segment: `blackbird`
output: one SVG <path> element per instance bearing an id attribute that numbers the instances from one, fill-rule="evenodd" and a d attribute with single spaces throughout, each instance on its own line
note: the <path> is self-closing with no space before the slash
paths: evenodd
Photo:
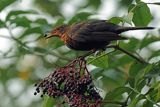
<path id="1" fill-rule="evenodd" d="M 91 20 L 89 21 L 81 22 L 70 25 L 62 25 L 58 27 L 57 27 L 51 31 L 46 33 L 45 36 L 46 38 L 55 37 L 60 37 L 63 42 L 70 48 L 76 50 L 87 51 L 92 50 L 105 49 L 108 44 L 112 41 L 128 39 L 119 35 L 119 34 L 126 31 L 133 30 L 138 30 L 153 29 L 153 27 L 124 27 L 108 22 L 105 20 Z"/>

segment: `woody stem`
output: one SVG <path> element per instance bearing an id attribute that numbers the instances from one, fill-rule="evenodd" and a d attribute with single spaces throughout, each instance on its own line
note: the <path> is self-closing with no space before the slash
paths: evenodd
<path id="1" fill-rule="evenodd" d="M 120 47 L 116 45 L 113 45 L 105 47 L 108 48 L 113 48 L 118 50 L 130 56 L 135 59 L 142 64 L 147 64 L 147 62 L 146 62 L 142 59 L 139 58 L 131 53 Z"/>

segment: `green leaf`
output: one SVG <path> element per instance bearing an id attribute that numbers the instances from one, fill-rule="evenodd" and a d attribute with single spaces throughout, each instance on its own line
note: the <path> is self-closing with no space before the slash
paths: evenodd
<path id="1" fill-rule="evenodd" d="M 153 107 L 153 103 L 149 102 L 151 101 L 145 100 L 143 103 L 142 107 Z"/>
<path id="2" fill-rule="evenodd" d="M 88 0 L 88 2 L 86 6 L 86 7 L 91 6 L 92 6 L 96 9 L 100 6 L 101 2 L 101 0 Z"/>
<path id="3" fill-rule="evenodd" d="M 138 3 L 140 4 L 134 5 L 132 4 L 129 8 L 129 12 L 133 12 L 134 13 L 133 18 L 133 23 L 137 26 L 146 26 L 150 23 L 153 18 L 149 8 L 150 7 L 146 6 L 148 5 L 142 2 Z"/>
<path id="4" fill-rule="evenodd" d="M 125 22 L 131 25 L 131 24 L 133 17 L 133 13 L 131 12 L 129 12 L 127 16 L 121 17 L 113 17 L 107 21 L 115 24 L 119 24 L 120 22 L 124 23 Z"/>
<path id="5" fill-rule="evenodd" d="M 134 88 L 135 86 L 135 78 L 129 77 L 127 81 L 128 82 L 130 86 Z"/>
<path id="6" fill-rule="evenodd" d="M 0 12 L 5 8 L 16 1 L 17 0 L 0 0 Z"/>
<path id="7" fill-rule="evenodd" d="M 129 12 L 127 16 L 124 17 L 124 21 L 129 24 L 132 25 L 133 14 L 134 16 L 133 12 Z"/>
<path id="8" fill-rule="evenodd" d="M 129 38 L 129 42 L 125 43 L 127 42 L 121 41 L 119 45 L 124 49 L 126 49 L 126 50 L 131 52 L 135 52 L 136 49 L 139 49 L 140 40 L 139 40 L 135 38 Z"/>
<path id="9" fill-rule="evenodd" d="M 136 2 L 137 4 L 141 2 L 141 0 L 136 0 Z"/>
<path id="10" fill-rule="evenodd" d="M 140 71 L 144 68 L 145 68 L 146 65 L 141 64 L 134 62 L 131 66 L 129 72 L 129 76 L 135 78 Z"/>
<path id="11" fill-rule="evenodd" d="M 83 21 L 87 20 L 90 15 L 92 15 L 92 13 L 86 12 L 82 12 L 77 14 L 69 21 L 69 25 L 70 24 L 77 22 Z"/>
<path id="12" fill-rule="evenodd" d="M 125 6 L 126 6 L 130 5 L 133 1 L 134 0 L 121 0 L 120 3 Z"/>
<path id="13" fill-rule="evenodd" d="M 149 88 L 154 89 L 159 89 L 160 87 L 160 81 L 157 82 L 152 84 L 153 85 Z"/>
<path id="14" fill-rule="evenodd" d="M 36 34 L 42 34 L 42 31 L 40 27 L 34 27 L 32 28 L 26 29 L 21 35 L 19 38 L 20 39 L 26 36 L 27 35 L 34 34 L 38 33 Z"/>
<path id="15" fill-rule="evenodd" d="M 126 80 L 125 78 L 126 74 L 118 71 L 115 69 L 116 70 L 112 69 L 106 69 L 108 70 L 104 70 L 104 71 L 100 73 L 102 74 L 98 76 L 103 76 L 102 80 L 105 85 L 105 87 L 111 88 L 113 88 L 111 89 L 116 88 L 120 86 L 123 86 L 125 84 Z"/>
<path id="16" fill-rule="evenodd" d="M 151 70 L 153 66 L 153 64 L 147 64 L 149 65 L 145 67 L 144 70 L 145 73 L 149 73 L 150 69 Z"/>
<path id="17" fill-rule="evenodd" d="M 34 52 L 45 53 L 48 51 L 46 49 L 39 47 L 36 47 L 32 48 L 33 53 Z"/>
<path id="18" fill-rule="evenodd" d="M 131 103 L 127 106 L 130 107 L 136 107 L 137 103 L 142 99 L 144 99 L 144 96 L 140 95 L 139 95 L 134 98 L 136 99 L 131 100 Z"/>
<path id="19" fill-rule="evenodd" d="M 54 27 L 60 26 L 60 25 L 64 24 L 65 18 L 62 17 L 58 19 L 54 25 Z"/>
<path id="20" fill-rule="evenodd" d="M 0 28 L 4 27 L 5 25 L 3 21 L 1 19 L 0 21 Z"/>
<path id="21" fill-rule="evenodd" d="M 91 57 L 87 60 L 89 65 L 90 64 L 97 66 L 97 67 L 106 68 L 108 67 L 108 57 L 106 53 L 102 53 L 102 54 L 96 57 Z"/>
<path id="22" fill-rule="evenodd" d="M 143 77 L 140 79 L 136 79 L 137 81 L 136 85 L 136 89 L 139 91 L 141 91 L 144 86 L 146 85 L 146 79 L 143 79 Z"/>
<path id="23" fill-rule="evenodd" d="M 151 99 L 153 100 L 151 101 L 158 102 L 160 101 L 160 97 L 157 96 L 160 96 L 156 94 L 159 94 L 158 89 L 153 89 L 155 90 L 152 89 L 149 93 L 148 95 L 150 98 Z"/>
<path id="24" fill-rule="evenodd" d="M 43 18 L 38 18 L 40 19 L 36 19 L 34 22 L 34 23 L 38 23 L 39 24 L 44 25 L 48 24 L 48 21 L 47 20 Z"/>
<path id="25" fill-rule="evenodd" d="M 54 103 L 54 99 L 49 97 L 50 96 L 44 96 L 43 107 L 53 107 Z"/>
<path id="26" fill-rule="evenodd" d="M 150 36 L 146 36 L 140 43 L 140 48 L 144 48 L 145 47 L 151 43 L 158 41 L 160 41 L 160 37 L 152 36 L 148 37 Z"/>
<path id="27" fill-rule="evenodd" d="M 134 59 L 129 56 L 125 55 L 121 57 L 110 61 L 109 59 L 109 62 L 109 67 L 114 68 L 118 67 L 123 66 L 126 64 L 128 64 L 133 61 L 133 60 Z M 108 57 L 110 58 L 112 56 Z"/>
<path id="28" fill-rule="evenodd" d="M 160 61 L 156 63 L 148 66 L 147 67 L 145 70 L 146 74 L 145 77 L 151 78 L 159 75 L 160 73 Z"/>
<path id="29" fill-rule="evenodd" d="M 32 21 L 28 19 L 29 18 L 22 16 L 24 17 L 17 17 L 14 19 L 10 20 L 11 24 L 15 24 L 16 26 L 29 27 L 30 27 L 30 25 Z"/>
<path id="30" fill-rule="evenodd" d="M 152 55 L 148 58 L 150 59 L 156 57 L 158 57 L 160 55 L 160 51 L 155 51 L 157 52 L 152 52 Z"/>
<path id="31" fill-rule="evenodd" d="M 21 10 L 12 10 L 14 11 L 10 11 L 6 17 L 6 21 L 8 21 L 11 17 L 16 16 L 17 18 L 18 15 L 27 14 L 33 14 L 38 13 L 36 11 L 32 10 L 25 10 L 27 11 Z"/>
<path id="32" fill-rule="evenodd" d="M 48 13 L 54 17 L 57 16 L 62 16 L 61 11 L 61 9 L 60 8 L 64 1 L 65 0 L 35 0 L 33 1 L 34 5 L 34 6 L 38 6 L 38 9 L 42 10 L 43 12 Z"/>
<path id="33" fill-rule="evenodd" d="M 155 99 L 157 102 L 160 101 L 160 83 L 158 87 L 158 92 Z"/>
<path id="34" fill-rule="evenodd" d="M 160 100 L 160 82 L 158 81 L 159 82 L 155 82 L 150 85 L 152 85 L 146 94 L 146 95 L 150 97 L 151 100 L 152 98 L 152 101 L 159 102 Z"/>
<path id="35" fill-rule="evenodd" d="M 107 21 L 115 24 L 119 24 L 119 23 L 124 21 L 125 20 L 121 17 L 113 17 Z"/>
<path id="36" fill-rule="evenodd" d="M 123 93 L 127 92 L 127 93 L 131 92 L 131 89 L 127 87 L 119 87 L 117 88 L 112 91 L 107 93 L 104 100 L 105 101 L 109 100 L 110 101 L 111 100 L 112 101 L 117 98 L 117 97 L 122 96 Z"/>

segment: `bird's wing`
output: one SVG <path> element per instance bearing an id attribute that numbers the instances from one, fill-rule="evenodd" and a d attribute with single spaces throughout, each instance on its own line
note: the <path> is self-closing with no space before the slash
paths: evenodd
<path id="1" fill-rule="evenodd" d="M 115 40 L 119 40 L 126 39 L 126 38 L 120 36 L 115 32 L 114 32 L 116 28 L 120 27 L 119 26 L 111 23 L 108 23 L 104 20 L 93 20 L 95 21 L 84 22 L 76 24 L 71 26 L 69 31 L 68 34 L 68 36 L 72 39 L 77 41 L 88 42 L 107 42 Z"/>
<path id="2" fill-rule="evenodd" d="M 85 30 L 80 30 L 80 31 L 70 37 L 74 40 L 84 42 L 108 42 L 116 40 L 120 40 L 127 39 L 127 38 L 119 36 L 118 34 L 111 32 L 103 32 L 105 31 L 101 32 L 92 32 Z"/>
<path id="3" fill-rule="evenodd" d="M 117 34 L 119 34 L 126 31 L 133 30 L 145 30 L 154 29 L 154 27 L 142 27 L 144 26 L 140 27 L 125 27 L 121 26 L 108 22 L 105 20 L 92 20 L 94 21 L 89 21 L 88 24 L 87 28 L 93 31 L 98 31 L 96 32 L 103 31 L 108 31 L 113 32 Z"/>
<path id="4" fill-rule="evenodd" d="M 122 28 L 120 26 L 112 23 L 110 23 L 105 20 L 92 20 L 94 21 L 90 21 L 88 22 L 86 27 L 92 31 L 98 31 L 96 32 L 103 31 L 108 31 L 113 32 L 118 34 L 118 32 L 116 32 L 118 28 Z"/>
<path id="5" fill-rule="evenodd" d="M 128 39 L 124 37 L 122 37 L 119 35 L 115 33 L 111 32 L 91 32 L 91 33 L 90 37 L 87 38 L 91 38 L 95 41 L 108 41 L 121 40 Z"/>
<path id="6" fill-rule="evenodd" d="M 95 42 L 93 41 L 98 42 L 107 42 L 117 40 L 123 40 L 127 38 L 123 37 L 122 37 L 115 33 L 111 32 L 96 32 L 82 33 L 82 32 L 78 34 L 75 38 L 79 39 L 77 40 L 82 40 L 83 42 L 83 40 L 88 41 L 92 41 Z"/>

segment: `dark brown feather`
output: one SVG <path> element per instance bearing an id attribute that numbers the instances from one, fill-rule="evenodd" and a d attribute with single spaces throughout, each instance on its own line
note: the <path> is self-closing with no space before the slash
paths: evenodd
<path id="1" fill-rule="evenodd" d="M 95 49 L 103 49 L 112 41 L 123 40 L 128 38 L 126 38 L 119 35 L 119 34 L 126 31 L 130 30 L 153 29 L 153 27 L 124 27 L 111 23 L 110 23 L 105 20 L 92 20 L 90 21 L 82 22 L 70 25 L 61 26 L 52 31 L 52 35 L 59 35 L 59 36 L 65 43 L 68 47 L 77 50 L 81 50 L 85 51 Z"/>

